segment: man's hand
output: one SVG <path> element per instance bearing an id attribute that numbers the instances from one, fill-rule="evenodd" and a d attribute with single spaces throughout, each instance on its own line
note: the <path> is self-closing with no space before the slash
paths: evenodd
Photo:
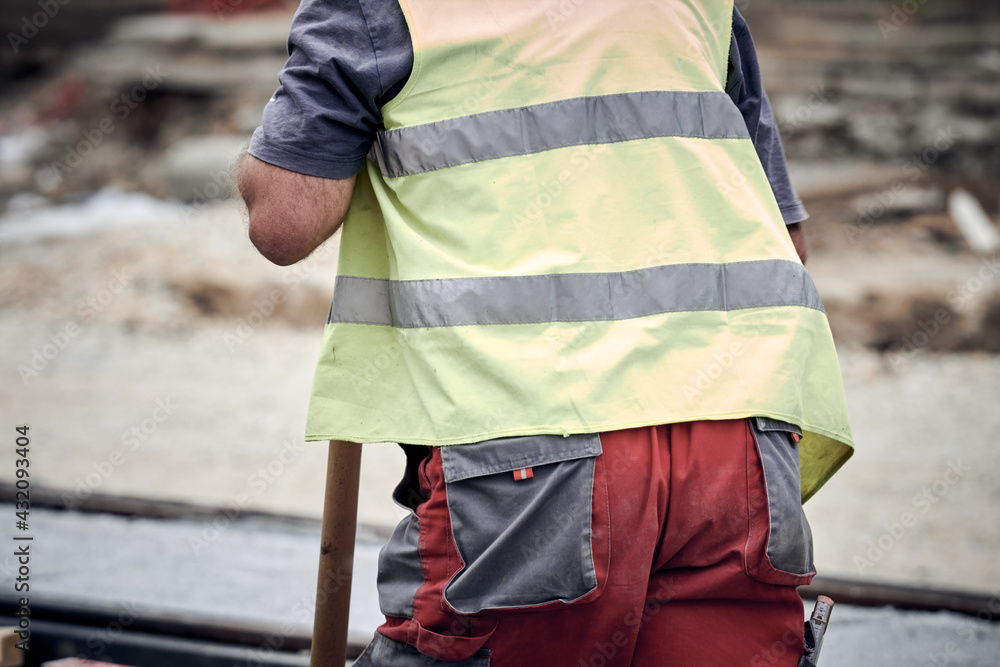
<path id="1" fill-rule="evenodd" d="M 249 239 L 265 258 L 278 265 L 287 266 L 304 259 L 339 228 L 346 216 L 356 177 L 345 179 L 328 179 L 305 175 L 271 165 L 244 153 L 237 167 L 237 185 L 249 212 Z"/>
<path id="2" fill-rule="evenodd" d="M 799 223 L 794 223 L 786 226 L 796 251 L 803 264 L 805 264 L 807 259 L 808 253 L 805 238 Z"/>

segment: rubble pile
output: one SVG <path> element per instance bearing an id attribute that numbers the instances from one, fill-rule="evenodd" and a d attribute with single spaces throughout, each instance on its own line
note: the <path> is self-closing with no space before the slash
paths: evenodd
<path id="1" fill-rule="evenodd" d="M 1000 208 L 996 185 L 1000 172 L 1000 4 L 953 0 L 906 0 L 902 2 L 738 0 L 757 43 L 763 75 L 783 135 L 794 182 L 815 220 L 807 228 L 812 254 L 810 264 L 840 343 L 854 342 L 890 355 L 925 349 L 1000 351 L 1000 283 L 993 265 L 978 257 L 949 215 L 947 202 L 957 187 L 967 191 L 995 219 Z M 0 202 L 9 216 L 83 199 L 110 186 L 200 206 L 231 194 L 229 166 L 258 124 L 286 56 L 287 33 L 294 7 L 283 0 L 16 0 L 0 5 L 0 25 L 11 35 L 26 21 L 45 22 L 12 61 L 9 49 L 0 61 L 13 82 L 0 98 Z M 43 19 L 34 16 L 43 4 L 59 14 Z M 931 336 L 920 327 L 930 321 L 940 326 Z"/>
<path id="2" fill-rule="evenodd" d="M 44 75 L 19 80 L 19 91 L 0 100 L 4 120 L 0 126 L 0 157 L 7 167 L 0 177 L 0 202 L 28 191 L 53 201 L 110 185 L 188 201 L 229 195 L 228 165 L 259 123 L 262 108 L 278 84 L 277 75 L 285 59 L 290 12 L 234 13 L 221 20 L 211 15 L 187 13 L 141 15 L 118 20 L 99 43 L 81 45 Z"/>
<path id="3" fill-rule="evenodd" d="M 100 40 L 111 25 L 126 16 L 165 11 L 167 0 L 4 0 L 0 5 L 0 30 L 4 43 L 0 51 L 0 76 L 7 80 L 29 79 L 46 75 L 45 69 L 62 66 L 78 44 Z"/>
<path id="4" fill-rule="evenodd" d="M 996 183 L 1000 176 L 1000 5 L 995 3 L 906 1 L 890 2 L 802 2 L 757 0 L 743 10 L 758 46 L 764 82 L 773 102 L 789 158 L 796 160 L 869 159 L 902 165 L 911 181 L 929 171 L 948 185 L 961 181 L 984 198 L 991 212 L 997 209 Z M 895 214 L 942 207 L 940 203 L 917 192 L 915 208 L 900 200 Z"/>

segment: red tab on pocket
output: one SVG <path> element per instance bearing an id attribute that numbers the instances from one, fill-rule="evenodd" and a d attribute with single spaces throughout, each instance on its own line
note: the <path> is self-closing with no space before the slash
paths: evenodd
<path id="1" fill-rule="evenodd" d="M 529 468 L 524 468 L 512 471 L 515 479 L 516 480 L 525 480 L 533 477 L 533 471 L 531 467 L 527 467 Z"/>

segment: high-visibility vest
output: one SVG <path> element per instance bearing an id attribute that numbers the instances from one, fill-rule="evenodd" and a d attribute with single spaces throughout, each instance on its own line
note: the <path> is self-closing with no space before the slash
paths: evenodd
<path id="1" fill-rule="evenodd" d="M 415 50 L 412 74 L 402 91 L 382 109 L 385 126 L 357 183 L 342 235 L 336 286 L 312 390 L 306 438 L 452 445 L 520 435 L 588 433 L 683 421 L 765 416 L 800 425 L 803 497 L 811 495 L 849 457 L 853 449 L 837 357 L 822 302 L 797 256 L 741 115 L 726 91 L 733 2 L 704 0 L 615 1 L 577 0 L 401 0 Z"/>

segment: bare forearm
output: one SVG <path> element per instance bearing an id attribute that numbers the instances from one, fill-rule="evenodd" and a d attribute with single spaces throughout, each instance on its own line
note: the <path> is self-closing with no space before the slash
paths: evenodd
<path id="1" fill-rule="evenodd" d="M 799 223 L 795 223 L 787 225 L 787 229 L 797 253 L 804 265 L 806 261 L 808 254 L 805 237 Z"/>
<path id="2" fill-rule="evenodd" d="M 237 185 L 249 213 L 249 236 L 252 243 L 265 258 L 279 265 L 290 265 L 306 257 L 337 230 L 346 216 L 355 179 L 327 179 L 305 175 L 280 168 L 244 154 L 237 168 Z"/>

